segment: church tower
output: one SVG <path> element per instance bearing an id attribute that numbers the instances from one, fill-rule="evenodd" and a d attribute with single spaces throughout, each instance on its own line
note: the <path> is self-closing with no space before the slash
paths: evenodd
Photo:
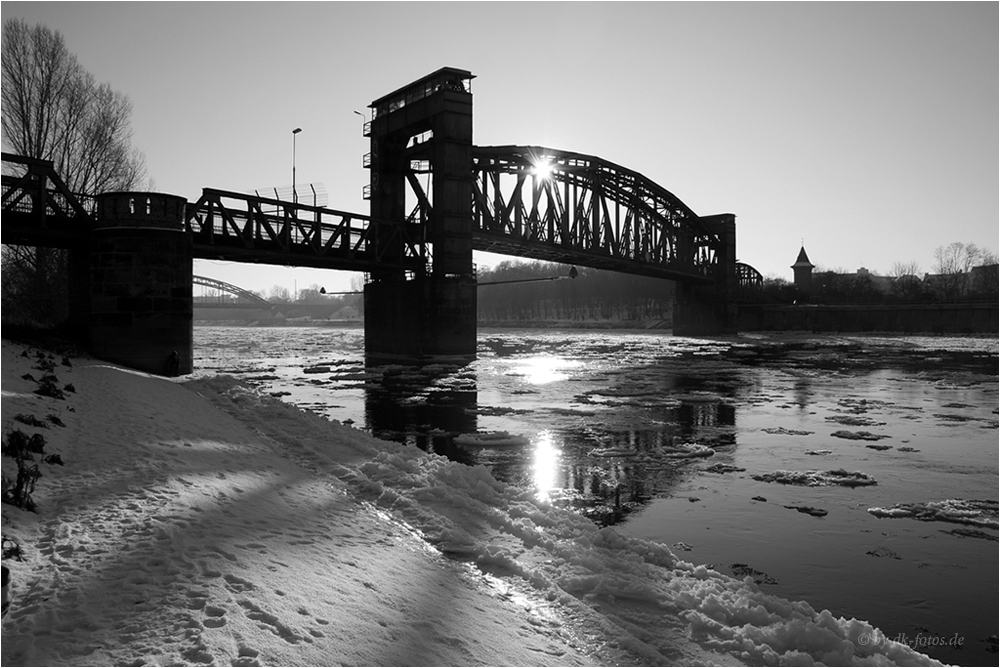
<path id="1" fill-rule="evenodd" d="M 803 245 L 795 262 L 791 267 L 794 273 L 794 284 L 802 293 L 810 293 L 812 285 L 812 271 L 815 265 L 810 262 Z"/>

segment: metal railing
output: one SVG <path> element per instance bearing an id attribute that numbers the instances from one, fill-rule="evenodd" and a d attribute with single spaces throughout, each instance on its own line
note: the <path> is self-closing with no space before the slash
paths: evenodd
<path id="1" fill-rule="evenodd" d="M 198 256 L 229 256 L 273 263 L 352 268 L 375 266 L 421 271 L 425 266 L 423 247 L 412 239 L 408 227 L 402 223 L 375 219 L 365 216 L 302 204 L 214 189 L 204 189 L 201 199 L 187 207 L 186 228 L 192 234 Z"/>

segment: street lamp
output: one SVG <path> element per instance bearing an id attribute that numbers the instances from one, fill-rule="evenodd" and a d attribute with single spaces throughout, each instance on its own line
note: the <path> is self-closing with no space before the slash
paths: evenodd
<path id="1" fill-rule="evenodd" d="M 296 142 L 296 135 L 302 131 L 301 127 L 296 129 L 292 130 L 293 140 L 293 163 L 292 167 L 293 183 L 293 203 L 297 203 L 296 180 L 296 168 L 295 164 Z"/>
<path id="2" fill-rule="evenodd" d="M 363 122 L 362 131 L 362 135 L 366 135 L 366 132 L 365 132 L 368 121 L 366 115 L 359 111 L 355 110 L 352 112 L 357 115 L 361 116 Z"/>

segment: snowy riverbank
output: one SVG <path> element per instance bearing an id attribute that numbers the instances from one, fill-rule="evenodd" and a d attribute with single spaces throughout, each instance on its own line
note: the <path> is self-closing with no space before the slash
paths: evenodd
<path id="1" fill-rule="evenodd" d="M 13 609 L 3 623 L 3 665 L 221 664 L 240 665 L 520 665 L 809 663 L 934 665 L 933 661 L 856 620 L 847 620 L 763 593 L 755 585 L 682 561 L 660 544 L 628 538 L 494 480 L 485 468 L 464 466 L 411 447 L 390 443 L 258 394 L 223 376 L 186 382 L 149 377 L 88 359 L 70 358 L 3 341 L 3 438 L 16 429 L 45 436 L 45 454 L 58 454 L 65 465 L 41 464 L 33 514 L 3 505 L 3 536 L 19 540 L 25 561 L 4 560 L 13 572 Z M 35 394 L 47 359 L 61 387 L 72 385 L 64 400 Z M 32 428 L 14 416 L 33 416 L 47 426 Z M 4 474 L 12 478 L 13 461 L 4 457 Z"/>

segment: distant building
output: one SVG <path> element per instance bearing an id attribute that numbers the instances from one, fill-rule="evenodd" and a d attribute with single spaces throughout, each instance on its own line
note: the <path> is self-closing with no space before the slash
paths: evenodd
<path id="1" fill-rule="evenodd" d="M 859 278 L 865 278 L 880 292 L 887 294 L 892 291 L 894 279 L 892 277 L 880 276 L 872 273 L 867 269 L 861 266 L 855 274 L 844 274 L 841 276 L 853 276 Z"/>
<path id="2" fill-rule="evenodd" d="M 794 285 L 802 293 L 807 294 L 812 291 L 812 271 L 815 266 L 810 262 L 803 245 L 795 262 L 791 267 L 794 273 Z"/>
<path id="3" fill-rule="evenodd" d="M 983 294 L 996 295 L 1000 286 L 1000 265 L 995 263 L 991 264 L 976 266 L 971 269 L 970 276 L 971 288 L 973 292 Z"/>
<path id="4" fill-rule="evenodd" d="M 1000 280 L 1000 268 L 996 263 L 973 267 L 966 273 L 934 274 L 927 273 L 923 277 L 908 275 L 895 277 L 880 276 L 863 267 L 852 273 L 823 272 L 813 275 L 815 265 L 811 263 L 803 245 L 792 267 L 794 274 L 794 287 L 803 295 L 830 296 L 830 290 L 853 293 L 860 297 L 867 293 L 867 299 L 873 299 L 877 293 L 910 299 L 917 298 L 922 294 L 939 299 L 952 299 L 971 296 L 995 298 Z"/>
<path id="5" fill-rule="evenodd" d="M 969 272 L 964 272 L 936 274 L 928 273 L 924 275 L 923 283 L 937 298 L 950 299 L 972 296 L 979 296 L 994 297 L 998 291 L 998 277 L 1000 273 L 998 265 L 994 264 L 982 265 L 971 267 Z"/>

